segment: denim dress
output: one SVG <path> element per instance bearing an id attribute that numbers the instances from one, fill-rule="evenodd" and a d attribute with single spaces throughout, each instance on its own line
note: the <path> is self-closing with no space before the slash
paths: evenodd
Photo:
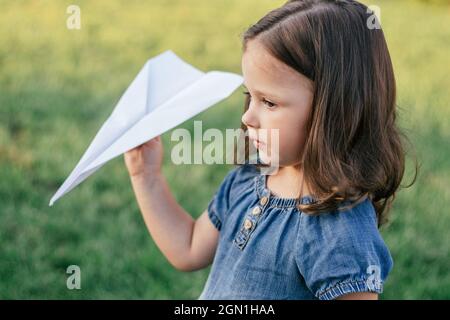
<path id="1" fill-rule="evenodd" d="M 333 211 L 314 216 L 303 213 L 297 206 L 297 199 L 274 196 L 267 187 L 267 175 L 260 174 L 260 169 L 251 164 L 245 164 L 232 169 L 225 177 L 208 206 L 208 215 L 212 223 L 219 231 L 219 242 L 208 278 L 199 299 L 235 299 L 239 300 L 264 299 L 318 299 L 325 300 L 334 299 L 345 294 L 357 292 L 369 292 L 382 293 L 383 284 L 392 268 L 393 260 L 378 230 L 375 210 L 369 198 L 350 209 L 343 211 Z M 305 196 L 299 200 L 304 204 L 314 201 L 311 196 Z"/>

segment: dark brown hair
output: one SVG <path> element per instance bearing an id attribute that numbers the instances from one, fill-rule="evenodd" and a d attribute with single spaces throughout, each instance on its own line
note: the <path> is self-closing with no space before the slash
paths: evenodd
<path id="1" fill-rule="evenodd" d="M 371 199 L 377 214 L 379 227 L 385 222 L 405 171 L 405 153 L 404 143 L 409 140 L 396 126 L 396 87 L 393 68 L 382 28 L 369 28 L 367 22 L 372 13 L 361 3 L 348 0 L 291 0 L 266 15 L 243 34 L 243 52 L 249 40 L 258 39 L 272 56 L 312 80 L 314 87 L 312 109 L 307 126 L 307 136 L 302 161 L 305 180 L 316 202 L 297 205 L 303 212 L 313 214 L 351 208 L 367 198 Z M 248 109 L 250 100 L 246 97 L 244 112 Z M 414 179 L 408 187 L 416 180 L 418 168 L 416 163 Z M 340 207 L 344 201 L 350 201 L 350 206 Z M 248 146 L 244 157 L 248 158 Z M 245 125 L 241 124 L 241 129 L 246 130 Z"/>

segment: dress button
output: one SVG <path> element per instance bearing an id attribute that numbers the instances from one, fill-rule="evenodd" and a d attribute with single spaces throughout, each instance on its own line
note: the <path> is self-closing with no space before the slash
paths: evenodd
<path id="1" fill-rule="evenodd" d="M 244 224 L 244 228 L 247 230 L 249 230 L 252 226 L 253 224 L 251 220 L 247 219 L 246 219 Z"/>
<path id="2" fill-rule="evenodd" d="M 267 202 L 268 200 L 269 199 L 265 196 L 263 196 L 260 200 L 260 204 L 264 206 Z"/>
<path id="3" fill-rule="evenodd" d="M 257 206 L 258 207 L 254 207 L 252 211 L 252 214 L 255 215 L 259 215 L 261 212 L 261 208 Z"/>

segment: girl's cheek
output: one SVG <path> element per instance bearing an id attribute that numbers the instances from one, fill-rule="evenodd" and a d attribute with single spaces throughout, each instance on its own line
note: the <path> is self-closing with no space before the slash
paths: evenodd
<path id="1" fill-rule="evenodd" d="M 266 153 L 272 160 L 276 157 L 281 161 L 289 155 L 285 154 L 289 151 L 289 145 L 286 144 L 287 143 L 289 144 L 288 137 L 284 136 L 283 131 L 278 129 L 271 132 L 268 140 L 267 145 L 262 147 L 262 151 Z"/>
<path id="2" fill-rule="evenodd" d="M 279 157 L 280 161 L 285 162 L 294 163 L 301 160 L 301 155 L 303 151 L 304 145 L 304 140 L 302 135 L 298 133 L 296 134 L 291 133 L 289 134 L 284 134 L 280 135 L 279 148 L 278 153 L 279 151 Z"/>

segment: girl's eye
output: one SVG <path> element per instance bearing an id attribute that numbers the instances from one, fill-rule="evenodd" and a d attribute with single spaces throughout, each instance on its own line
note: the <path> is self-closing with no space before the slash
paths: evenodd
<path id="1" fill-rule="evenodd" d="M 263 103 L 265 103 L 269 108 L 273 108 L 277 105 L 265 99 L 263 99 Z"/>
<path id="2" fill-rule="evenodd" d="M 263 99 L 263 103 L 269 108 L 273 108 L 277 105 L 265 99 Z M 247 96 L 251 99 L 251 96 L 249 92 L 248 91 L 244 91 L 243 94 Z"/>

